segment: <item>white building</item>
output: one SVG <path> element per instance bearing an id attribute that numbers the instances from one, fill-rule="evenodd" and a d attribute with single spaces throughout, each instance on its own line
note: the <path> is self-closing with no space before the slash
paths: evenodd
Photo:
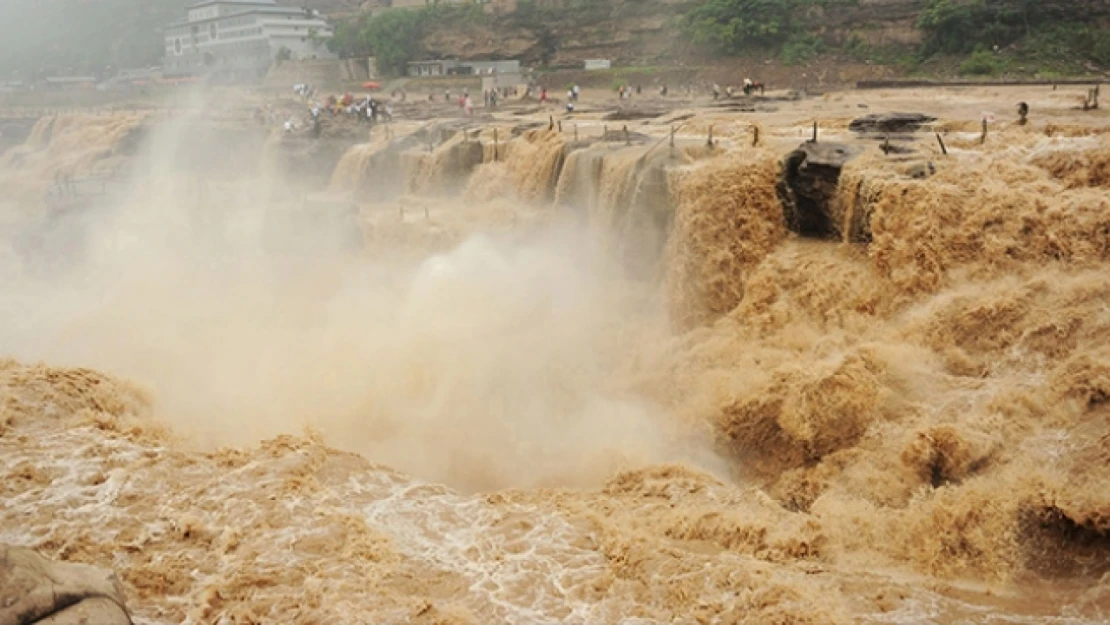
<path id="1" fill-rule="evenodd" d="M 483 61 L 430 60 L 416 61 L 407 63 L 407 75 L 413 77 L 441 76 L 450 75 L 483 75 L 506 74 L 519 74 L 521 71 L 520 60 Z"/>
<path id="2" fill-rule="evenodd" d="M 261 80 L 280 54 L 294 60 L 338 58 L 323 45 L 334 33 L 318 12 L 277 6 L 274 0 L 202 0 L 188 8 L 186 19 L 165 27 L 165 55 L 162 71 L 167 78 L 175 78 L 206 75 L 220 81 L 251 82 Z"/>

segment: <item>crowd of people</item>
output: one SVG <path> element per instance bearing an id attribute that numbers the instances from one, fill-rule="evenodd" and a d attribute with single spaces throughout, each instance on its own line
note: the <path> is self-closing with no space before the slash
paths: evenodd
<path id="1" fill-rule="evenodd" d="M 374 98 L 369 94 L 362 96 L 356 96 L 348 92 L 341 95 L 329 95 L 322 101 L 318 99 L 319 91 L 310 84 L 295 84 L 292 89 L 307 107 L 309 112 L 309 123 L 315 136 L 319 136 L 321 132 L 321 118 L 325 115 L 333 117 L 343 115 L 355 117 L 358 121 L 371 125 L 393 121 L 393 102 Z M 271 105 L 267 105 L 256 111 L 255 116 L 261 123 L 272 123 L 276 114 Z M 289 117 L 282 124 L 284 132 L 291 133 L 303 128 L 296 117 Z M 403 91 L 395 90 L 390 97 L 404 102 L 405 96 Z"/>
<path id="2" fill-rule="evenodd" d="M 292 91 L 307 104 L 310 112 L 310 122 L 315 136 L 320 134 L 322 116 L 350 115 L 369 125 L 393 121 L 393 100 L 404 102 L 407 96 L 403 90 L 394 89 L 388 100 L 375 98 L 368 94 L 364 96 L 355 96 L 348 92 L 341 95 L 329 95 L 321 103 L 318 89 L 310 84 L 295 84 Z M 496 109 L 502 100 L 520 97 L 519 87 L 514 86 L 483 90 L 483 106 L 487 109 Z M 467 87 L 456 97 L 449 88 L 443 91 L 444 102 L 457 104 L 467 117 L 474 114 L 474 103 Z M 548 87 L 541 84 L 528 84 L 523 97 L 527 99 L 537 98 L 542 105 L 551 101 Z M 643 94 L 643 85 L 621 83 L 616 87 L 617 99 L 624 101 Z M 577 84 L 572 84 L 567 87 L 565 105 L 566 113 L 574 112 L 581 97 L 581 87 Z M 764 83 L 745 77 L 742 86 L 743 95 L 749 96 L 757 92 L 762 96 L 765 91 Z M 714 100 L 734 97 L 734 88 L 730 85 L 723 90 L 715 82 L 709 89 Z M 256 110 L 256 118 L 263 123 L 273 123 L 278 114 L 268 105 Z M 285 132 L 293 132 L 302 128 L 295 118 L 288 118 L 283 125 Z M 667 84 L 658 85 L 658 96 L 667 97 L 671 94 Z M 697 90 L 693 84 L 685 85 L 685 94 L 692 97 Z M 428 102 L 436 101 L 436 93 L 428 93 Z"/>

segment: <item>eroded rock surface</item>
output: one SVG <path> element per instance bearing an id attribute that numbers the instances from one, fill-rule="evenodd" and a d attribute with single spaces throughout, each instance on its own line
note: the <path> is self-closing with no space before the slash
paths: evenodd
<path id="1" fill-rule="evenodd" d="M 52 561 L 29 549 L 0 545 L 0 625 L 133 625 L 125 606 L 123 591 L 118 579 L 112 571 L 88 565 Z"/>

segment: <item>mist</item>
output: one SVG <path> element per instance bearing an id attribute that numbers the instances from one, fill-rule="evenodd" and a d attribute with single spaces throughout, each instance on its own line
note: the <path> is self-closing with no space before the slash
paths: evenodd
<path id="1" fill-rule="evenodd" d="M 669 461 L 715 464 L 707 444 L 650 400 L 630 391 L 628 361 L 641 345 L 666 338 L 666 319 L 651 287 L 625 280 L 618 266 L 577 225 L 557 225 L 523 234 L 475 231 L 455 248 L 415 260 L 380 249 L 371 256 L 351 240 L 355 219 L 297 218 L 299 189 L 259 165 L 248 165 L 239 175 L 205 182 L 180 154 L 197 112 L 154 125 L 140 153 L 148 155 L 133 171 L 127 188 L 112 203 L 82 217 L 67 217 L 49 228 L 53 251 L 38 257 L 17 252 L 18 227 L 6 228 L 0 271 L 10 286 L 0 298 L 0 344 L 4 353 L 22 360 L 96 368 L 127 378 L 150 390 L 156 416 L 200 446 L 248 445 L 279 434 L 318 430 L 329 444 L 365 455 L 369 460 L 464 489 L 592 484 L 622 468 Z M 449 201 L 446 210 L 465 214 L 466 205 Z M 187 110 L 206 110 L 198 93 Z M 213 153 L 230 147 L 212 144 Z"/>

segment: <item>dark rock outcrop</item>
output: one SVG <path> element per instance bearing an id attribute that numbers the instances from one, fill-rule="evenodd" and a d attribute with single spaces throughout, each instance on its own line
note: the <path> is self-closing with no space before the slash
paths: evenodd
<path id="1" fill-rule="evenodd" d="M 894 112 L 890 113 L 880 113 L 870 114 L 853 120 L 849 125 L 849 130 L 862 133 L 900 133 L 915 132 L 925 124 L 936 121 L 935 117 L 917 113 L 903 113 Z"/>
<path id="2" fill-rule="evenodd" d="M 784 216 L 787 227 L 797 234 L 809 237 L 861 241 L 867 240 L 863 225 L 858 219 L 846 220 L 842 210 L 836 202 L 841 171 L 845 164 L 860 153 L 859 148 L 837 143 L 806 142 L 786 157 L 777 191 L 783 206 Z"/>

